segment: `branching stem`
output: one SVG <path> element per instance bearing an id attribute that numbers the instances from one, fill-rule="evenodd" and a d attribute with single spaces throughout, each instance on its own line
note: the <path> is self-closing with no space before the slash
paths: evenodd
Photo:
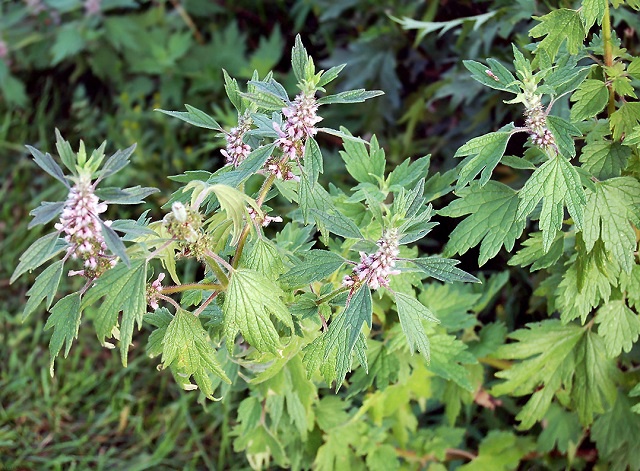
<path id="1" fill-rule="evenodd" d="M 243 231 L 240 236 L 236 250 L 232 260 L 232 266 L 234 269 L 237 268 L 240 259 L 244 248 L 245 243 L 249 233 L 251 225 L 251 221 L 247 221 L 246 225 L 244 227 Z M 261 207 L 268 193 L 276 178 L 274 174 L 270 174 L 264 181 L 256 201 L 258 207 Z"/>
<path id="2" fill-rule="evenodd" d="M 159 293 L 155 296 L 159 299 L 161 299 L 171 304 L 178 310 L 182 309 L 180 305 L 174 300 L 170 297 Z"/>
<path id="3" fill-rule="evenodd" d="M 349 290 L 350 288 L 346 286 L 341 286 L 341 287 L 327 294 L 320 298 L 315 301 L 315 304 L 319 306 L 321 304 L 330 300 L 334 298 L 340 294 L 345 292 Z"/>
<path id="4" fill-rule="evenodd" d="M 172 294 L 189 290 L 206 290 L 223 291 L 224 289 L 223 285 L 212 283 L 189 283 L 175 286 L 167 287 L 163 287 L 161 292 L 165 294 Z"/>
<path id="5" fill-rule="evenodd" d="M 216 297 L 220 292 L 219 291 L 215 291 L 193 312 L 194 316 L 198 317 L 204 310 Z"/>

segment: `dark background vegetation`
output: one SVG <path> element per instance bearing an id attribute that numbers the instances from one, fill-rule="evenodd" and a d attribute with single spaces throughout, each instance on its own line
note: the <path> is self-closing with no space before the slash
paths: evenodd
<path id="1" fill-rule="evenodd" d="M 117 353 L 101 348 L 89 329 L 81 328 L 79 339 L 53 379 L 48 376 L 48 332 L 43 332 L 45 313 L 41 310 L 22 323 L 20 312 L 34 273 L 9 286 L 9 278 L 21 254 L 39 234 L 27 231 L 30 210 L 44 200 L 58 200 L 63 190 L 33 165 L 24 143 L 52 153 L 56 126 L 75 149 L 81 138 L 90 149 L 107 139 L 109 153 L 137 142 L 132 165 L 118 177 L 129 185 L 154 186 L 162 190 L 146 204 L 154 217 L 162 217 L 158 209 L 178 185 L 165 177 L 189 170 L 219 168 L 221 138 L 153 111 L 157 108 L 181 109 L 186 102 L 211 114 L 228 129 L 235 124 L 235 112 L 224 96 L 222 67 L 241 82 L 249 79 L 255 68 L 262 78 L 272 68 L 293 95 L 295 80 L 289 72 L 289 53 L 297 32 L 321 69 L 348 63 L 334 87 L 381 89 L 385 96 L 354 106 L 333 106 L 324 117 L 327 128 L 345 124 L 355 135 L 378 135 L 391 165 L 432 153 L 431 173 L 448 171 L 455 165 L 454 152 L 466 140 L 520 118 L 510 114 L 517 109 L 500 106 L 502 98 L 469 78 L 461 60 L 491 57 L 508 60 L 512 43 L 527 45 L 532 16 L 549 12 L 547 3 L 530 1 L 306 0 L 279 1 L 141 0 L 49 0 L 5 1 L 0 2 L 0 463 L 12 469 L 158 469 L 248 468 L 244 456 L 233 453 L 228 432 L 237 404 L 197 403 L 198 394 L 183 394 L 168 373 L 155 371 L 157 362 L 144 356 L 145 333 L 141 333 L 128 368 L 122 369 Z M 494 12 L 484 23 L 469 20 L 443 32 L 442 28 L 423 36 L 391 19 L 406 17 L 422 21 L 443 22 Z M 327 149 L 324 179 L 338 184 L 345 177 L 337 153 L 338 143 L 327 135 L 319 141 Z M 623 42 L 635 43 L 639 18 L 613 12 Z M 444 222 L 427 242 L 431 251 L 440 251 L 454 222 Z M 462 260 L 467 271 L 477 271 L 477 253 L 472 252 Z M 505 309 L 514 309 L 518 302 L 516 290 L 500 301 Z M 501 179 L 508 181 L 518 177 L 505 168 L 497 168 Z M 130 215 L 119 213 L 118 217 L 137 216 L 144 208 L 135 208 Z M 447 204 L 446 196 L 435 205 Z"/>

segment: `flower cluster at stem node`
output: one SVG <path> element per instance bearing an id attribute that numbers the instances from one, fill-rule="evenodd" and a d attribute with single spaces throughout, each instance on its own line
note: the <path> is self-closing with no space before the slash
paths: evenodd
<path id="1" fill-rule="evenodd" d="M 540 100 L 540 95 L 533 95 L 533 97 L 525 103 L 527 107 L 524 113 L 525 118 L 525 124 L 529 132 L 533 144 L 543 149 L 553 148 L 557 149 L 554 137 L 552 133 L 547 126 L 547 116 Z"/>
<path id="2" fill-rule="evenodd" d="M 288 107 L 283 108 L 282 113 L 286 117 L 282 127 L 274 123 L 274 128 L 279 137 L 275 142 L 282 153 L 283 159 L 272 159 L 266 164 L 266 169 L 280 179 L 288 180 L 297 179 L 291 171 L 291 162 L 298 162 L 303 155 L 305 143 L 308 138 L 316 135 L 317 131 L 316 124 L 323 119 L 317 115 L 318 105 L 313 92 L 309 93 L 301 92 Z"/>
<path id="3" fill-rule="evenodd" d="M 240 118 L 239 122 L 237 127 L 233 128 L 225 135 L 227 144 L 225 149 L 220 152 L 226 157 L 226 165 L 232 165 L 236 167 L 247 158 L 251 151 L 251 147 L 242 140 L 246 132 L 250 130 L 251 123 L 248 118 Z"/>
<path id="4" fill-rule="evenodd" d="M 350 287 L 356 287 L 365 283 L 372 289 L 378 289 L 380 286 L 389 287 L 389 276 L 400 274 L 400 270 L 395 269 L 395 264 L 399 253 L 398 242 L 398 234 L 397 229 L 389 229 L 384 231 L 383 236 L 376 242 L 379 248 L 374 254 L 367 254 L 364 252 L 360 252 L 360 261 L 353 270 L 351 274 L 344 277 L 342 282 L 343 286 Z"/>
<path id="5" fill-rule="evenodd" d="M 84 270 L 70 270 L 69 276 L 79 275 L 88 278 L 96 278 L 116 264 L 116 257 L 106 254 L 107 246 L 102 231 L 101 222 L 98 215 L 105 212 L 107 208 L 106 202 L 101 203 L 95 194 L 90 174 L 81 173 L 76 183 L 70 190 L 62 212 L 60 220 L 54 227 L 65 234 L 64 239 L 69 245 L 67 249 L 67 257 L 83 260 Z M 106 226 L 110 225 L 112 221 L 103 221 Z"/>

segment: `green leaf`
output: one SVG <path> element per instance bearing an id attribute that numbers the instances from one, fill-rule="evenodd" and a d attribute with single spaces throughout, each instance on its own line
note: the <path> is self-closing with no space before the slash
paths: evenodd
<path id="1" fill-rule="evenodd" d="M 389 174 L 387 178 L 386 183 L 390 191 L 399 191 L 403 188 L 407 188 L 412 186 L 419 180 L 426 176 L 430 165 L 430 156 L 428 155 L 413 161 L 406 159 L 394 168 Z M 384 170 L 384 163 L 382 167 Z"/>
<path id="2" fill-rule="evenodd" d="M 145 316 L 145 321 L 156 328 L 149 336 L 146 349 L 147 353 L 150 358 L 154 358 L 162 354 L 164 348 L 163 341 L 167 328 L 173 319 L 175 317 L 166 308 L 160 307 L 152 313 L 147 313 Z"/>
<path id="3" fill-rule="evenodd" d="M 240 90 L 236 79 L 231 77 L 224 68 L 223 70 L 223 76 L 225 84 L 225 90 L 229 99 L 238 112 L 239 113 L 244 113 L 245 109 Z"/>
<path id="4" fill-rule="evenodd" d="M 560 317 L 562 322 L 566 323 L 580 317 L 583 324 L 594 308 L 598 306 L 601 300 L 608 301 L 611 294 L 611 284 L 616 282 L 616 276 L 611 273 L 611 263 L 606 260 L 602 260 L 603 257 L 608 257 L 599 241 L 593 252 L 586 254 L 583 249 L 579 252 L 578 256 L 570 261 L 570 266 L 565 272 L 555 290 L 556 300 L 556 307 L 561 313 Z M 617 271 L 621 271 L 616 263 Z"/>
<path id="5" fill-rule="evenodd" d="M 117 187 L 100 188 L 95 191 L 96 196 L 97 196 L 107 204 L 139 204 L 143 203 L 145 198 L 150 195 L 160 191 L 156 188 L 135 186 L 135 187 L 126 188 L 122 189 Z"/>
<path id="6" fill-rule="evenodd" d="M 298 200 L 304 223 L 307 225 L 312 208 L 322 211 L 332 210 L 333 212 L 337 211 L 329 193 L 320 185 L 312 185 L 304 173 L 300 179 L 298 191 Z"/>
<path id="7" fill-rule="evenodd" d="M 562 43 L 566 40 L 567 51 L 571 54 L 577 54 L 581 47 L 585 38 L 586 34 L 578 11 L 562 8 L 550 12 L 550 13 L 541 17 L 532 17 L 541 22 L 529 31 L 529 35 L 534 38 L 546 37 L 537 44 L 536 51 L 545 50 L 552 60 L 555 58 Z"/>
<path id="8" fill-rule="evenodd" d="M 265 163 L 271 155 L 276 145 L 272 144 L 261 146 L 251 152 L 244 161 L 242 161 L 238 167 L 233 170 L 226 172 L 212 175 L 207 181 L 208 183 L 223 184 L 233 187 L 237 187 L 263 167 Z"/>
<path id="9" fill-rule="evenodd" d="M 22 319 L 25 320 L 40 304 L 47 297 L 46 309 L 49 309 L 57 290 L 62 274 L 64 261 L 60 260 L 52 264 L 43 271 L 36 279 L 34 283 L 26 294 L 29 298 L 24 308 Z"/>
<path id="10" fill-rule="evenodd" d="M 243 256 L 243 266 L 257 272 L 270 279 L 276 280 L 286 270 L 282 261 L 282 256 L 275 245 L 269 240 L 260 236 L 253 245 L 248 253 L 245 250 L 246 257 Z"/>
<path id="11" fill-rule="evenodd" d="M 610 469 L 623 470 L 632 470 L 637 471 L 640 460 L 640 448 L 637 438 L 640 434 L 640 415 L 631 412 L 631 404 L 628 398 L 619 392 L 612 408 L 596 419 L 591 429 L 591 436 L 597 446 L 599 457 L 604 461 L 609 461 L 614 465 Z"/>
<path id="12" fill-rule="evenodd" d="M 622 171 L 627 165 L 628 160 L 631 156 L 631 149 L 627 146 L 620 143 L 607 140 L 596 140 L 585 145 L 582 149 L 579 159 L 582 164 L 582 168 L 587 171 L 600 180 L 605 180 L 611 178 L 620 176 Z"/>
<path id="13" fill-rule="evenodd" d="M 122 260 L 126 266 L 130 266 L 130 260 L 126 252 L 126 248 L 124 244 L 120 238 L 111 227 L 107 226 L 102 220 L 96 218 L 100 224 L 105 241 L 107 246 L 111 252 Z"/>
<path id="14" fill-rule="evenodd" d="M 55 66 L 67 58 L 73 56 L 81 51 L 85 48 L 85 40 L 81 33 L 85 29 L 78 26 L 78 22 L 70 22 L 63 25 L 55 31 L 57 32 L 50 50 L 52 55 L 51 65 Z"/>
<path id="15" fill-rule="evenodd" d="M 598 333 L 604 340 L 605 347 L 608 358 L 615 358 L 619 356 L 622 351 L 629 352 L 640 335 L 640 317 L 636 314 L 621 300 L 611 300 L 599 309 L 595 318 L 595 322 L 599 324 Z"/>
<path id="16" fill-rule="evenodd" d="M 430 362 L 430 344 L 421 321 L 425 319 L 434 322 L 439 323 L 438 319 L 433 315 L 429 309 L 412 296 L 396 292 L 395 297 L 398 315 L 403 331 L 406 337 L 411 353 L 417 350 L 421 353 L 427 362 Z"/>
<path id="17" fill-rule="evenodd" d="M 328 95 L 318 99 L 317 102 L 318 105 L 345 103 L 359 103 L 374 97 L 384 95 L 384 92 L 379 90 L 372 90 L 359 89 L 355 90 L 344 91 L 334 95 Z"/>
<path id="18" fill-rule="evenodd" d="M 64 175 L 64 172 L 51 156 L 49 153 L 43 154 L 37 149 L 28 145 L 26 146 L 34 158 L 35 163 L 46 172 L 65 185 L 69 190 L 70 188 L 69 183 Z"/>
<path id="19" fill-rule="evenodd" d="M 438 211 L 440 215 L 451 217 L 460 217 L 469 214 L 465 220 L 458 224 L 450 235 L 450 239 L 445 249 L 445 255 L 462 254 L 466 253 L 470 248 L 480 244 L 479 264 L 482 265 L 495 256 L 503 245 L 508 251 L 512 250 L 516 239 L 521 235 L 526 221 L 515 217 L 518 206 L 518 196 L 516 192 L 507 186 L 499 182 L 489 181 L 485 186 L 481 186 L 477 182 L 457 192 L 460 199 L 455 200 L 446 207 Z"/>
<path id="20" fill-rule="evenodd" d="M 631 177 L 619 177 L 595 183 L 595 192 L 588 191 L 585 214 L 583 236 L 587 250 L 591 251 L 598 238 L 602 240 L 607 251 L 611 253 L 626 272 L 630 272 L 634 263 L 634 253 L 637 246 L 636 235 L 632 224 L 640 225 L 640 182 Z"/>
<path id="21" fill-rule="evenodd" d="M 28 230 L 36 226 L 41 224 L 45 224 L 49 222 L 58 216 L 62 211 L 65 205 L 65 202 L 48 202 L 44 201 L 38 208 L 36 208 L 29 213 L 34 219 L 28 223 Z"/>
<path id="22" fill-rule="evenodd" d="M 154 110 L 179 119 L 195 126 L 207 129 L 223 132 L 223 128 L 219 125 L 215 119 L 206 113 L 190 105 L 185 105 L 185 108 L 189 111 L 185 112 L 171 111 L 160 109 Z"/>
<path id="23" fill-rule="evenodd" d="M 583 136 L 582 135 L 581 131 L 568 121 L 560 117 L 552 115 L 548 115 L 547 118 L 547 124 L 548 128 L 552 133 L 554 137 L 560 153 L 569 159 L 573 158 L 576 154 L 573 137 Z"/>
<path id="24" fill-rule="evenodd" d="M 494 169 L 500 161 L 504 154 L 514 126 L 511 124 L 503 127 L 500 131 L 490 133 L 474 138 L 458 149 L 454 157 L 470 156 L 460 164 L 461 168 L 456 188 L 461 189 L 470 182 L 481 172 L 480 184 L 485 185 L 489 180 Z"/>
<path id="25" fill-rule="evenodd" d="M 300 35 L 298 34 L 295 39 L 295 43 L 292 49 L 292 54 L 291 61 L 294 74 L 299 83 L 301 83 L 309 78 L 307 75 L 307 71 L 313 63 L 302 42 Z"/>
<path id="26" fill-rule="evenodd" d="M 230 186 L 221 184 L 214 184 L 208 188 L 217 196 L 220 207 L 233 222 L 232 238 L 231 245 L 235 246 L 238 242 L 245 224 L 245 217 L 247 214 L 247 204 L 252 204 L 255 208 L 255 202 L 248 196 L 244 193 Z"/>
<path id="27" fill-rule="evenodd" d="M 601 337 L 588 329 L 576 346 L 575 375 L 571 397 L 575 404 L 581 422 L 585 427 L 593 423 L 593 415 L 605 412 L 607 406 L 614 403 L 618 389 L 613 378 L 617 371 L 615 361 L 607 359 L 604 353 L 605 345 Z"/>
<path id="28" fill-rule="evenodd" d="M 290 102 L 286 91 L 283 86 L 276 81 L 272 78 L 267 79 L 269 80 L 261 81 L 253 80 L 248 82 L 250 86 L 251 86 L 257 91 L 270 96 L 277 100 L 278 103 L 281 103 L 280 108 L 287 106 Z"/>
<path id="29" fill-rule="evenodd" d="M 321 224 L 330 232 L 346 238 L 363 239 L 363 237 L 357 225 L 351 220 L 334 208 L 323 211 L 312 208 L 311 213 L 316 221 Z"/>
<path id="30" fill-rule="evenodd" d="M 422 303 L 429 306 L 429 308 L 439 320 L 442 327 L 451 332 L 455 332 L 475 326 L 477 322 L 475 314 L 471 313 L 476 307 L 481 295 L 476 293 L 472 293 L 468 286 L 459 284 L 442 284 L 433 282 L 426 285 L 420 294 L 418 298 Z"/>
<path id="31" fill-rule="evenodd" d="M 570 100 L 574 103 L 571 109 L 571 121 L 576 122 L 583 121 L 593 117 L 600 113 L 607 104 L 609 95 L 608 90 L 604 82 L 600 80 L 589 79 L 584 81 L 572 95 Z"/>
<path id="32" fill-rule="evenodd" d="M 349 140 L 343 140 L 344 151 L 339 152 L 346 165 L 346 169 L 353 177 L 357 181 L 362 183 L 367 182 L 378 186 L 379 180 L 384 178 L 385 160 L 385 154 L 384 149 L 380 148 L 376 137 L 372 136 L 368 151 L 364 142 L 360 142 Z M 345 127 L 340 127 L 341 131 L 351 137 L 350 133 Z"/>
<path id="33" fill-rule="evenodd" d="M 601 26 L 607 6 L 608 0 L 584 0 L 580 11 L 584 21 L 585 31 L 588 32 L 591 27 L 597 22 Z"/>
<path id="34" fill-rule="evenodd" d="M 136 143 L 131 146 L 123 150 L 118 150 L 111 156 L 107 160 L 102 167 L 99 174 L 99 179 L 101 180 L 114 174 L 128 165 L 130 161 L 130 157 L 136 148 Z"/>
<path id="35" fill-rule="evenodd" d="M 626 297 L 628 305 L 634 308 L 638 312 L 640 312 L 640 265 L 635 265 L 629 275 L 622 271 L 620 278 L 620 289 Z"/>
<path id="36" fill-rule="evenodd" d="M 321 151 L 315 139 L 309 137 L 305 144 L 304 156 L 303 157 L 304 169 L 308 176 L 310 182 L 313 187 L 317 181 L 319 176 L 323 171 L 323 160 Z"/>
<path id="37" fill-rule="evenodd" d="M 548 453 L 556 448 L 563 454 L 578 444 L 582 433 L 582 428 L 576 415 L 565 410 L 557 404 L 552 403 L 544 419 L 546 426 L 542 431 L 538 437 L 538 450 L 544 453 Z"/>
<path id="38" fill-rule="evenodd" d="M 59 300 L 51 310 L 51 314 L 47 320 L 44 329 L 45 331 L 52 328 L 54 329 L 49 345 L 50 357 L 50 373 L 53 377 L 55 359 L 61 351 L 63 345 L 66 344 L 64 356 L 67 357 L 74 339 L 77 337 L 82 312 L 80 294 L 78 293 L 73 293 Z"/>
<path id="39" fill-rule="evenodd" d="M 352 295 L 349 303 L 341 314 L 332 321 L 326 334 L 325 342 L 324 361 L 335 351 L 336 359 L 336 390 L 338 390 L 345 378 L 347 371 L 351 370 L 352 354 L 362 332 L 363 323 L 371 329 L 372 315 L 372 302 L 370 289 L 365 285 Z"/>
<path id="40" fill-rule="evenodd" d="M 38 267 L 63 250 L 68 244 L 62 239 L 58 238 L 58 233 L 56 232 L 44 236 L 35 241 L 20 257 L 20 262 L 16 268 L 10 279 L 11 284 L 24 273 L 32 270 Z"/>
<path id="41" fill-rule="evenodd" d="M 69 142 L 64 139 L 57 128 L 55 129 L 56 143 L 56 149 L 60 158 L 67 169 L 73 173 L 77 173 L 76 168 L 77 157 L 75 152 L 72 149 Z"/>
<path id="42" fill-rule="evenodd" d="M 623 136 L 632 133 L 635 127 L 640 124 L 640 102 L 624 102 L 620 108 L 611 114 L 609 122 L 613 135 L 614 141 L 620 141 Z"/>
<path id="43" fill-rule="evenodd" d="M 490 61 L 490 68 L 478 62 L 471 60 L 463 60 L 463 64 L 472 74 L 472 78 L 486 86 L 498 90 L 516 93 L 520 91 L 515 78 L 511 72 L 506 67 L 496 60 Z M 488 70 L 492 75 L 487 74 Z M 498 79 L 497 81 L 494 77 Z"/>
<path id="44" fill-rule="evenodd" d="M 406 259 L 413 263 L 430 277 L 446 282 L 456 282 L 454 281 L 481 283 L 478 279 L 472 275 L 454 266 L 460 264 L 460 261 L 451 259 L 432 256 L 430 257 L 424 257 L 416 259 Z"/>
<path id="45" fill-rule="evenodd" d="M 287 288 L 295 288 L 305 286 L 316 281 L 326 279 L 342 266 L 346 261 L 343 257 L 333 252 L 325 250 L 312 250 L 302 253 L 303 260 L 295 265 L 278 279 Z"/>
<path id="46" fill-rule="evenodd" d="M 508 394 L 516 397 L 534 393 L 515 418 L 521 422 L 520 428 L 524 430 L 530 429 L 536 422 L 544 417 L 555 394 L 563 385 L 570 386 L 571 375 L 575 367 L 574 348 L 585 332 L 579 327 L 574 325 L 564 325 L 558 320 L 547 320 L 533 324 L 528 324 L 526 329 L 519 329 L 508 336 L 518 342 L 498 347 L 493 356 L 503 359 L 514 360 L 523 360 L 502 371 L 498 372 L 496 376 L 506 380 L 492 388 L 491 394 L 498 396 Z"/>
<path id="47" fill-rule="evenodd" d="M 537 232 L 532 234 L 530 238 L 526 240 L 522 243 L 523 247 L 508 261 L 509 265 L 514 266 L 518 265 L 524 267 L 531 265 L 530 271 L 535 271 L 548 268 L 556 263 L 562 255 L 564 250 L 564 238 L 561 232 L 558 232 L 555 238 L 547 252 L 545 252 L 543 246 L 542 233 Z"/>
<path id="48" fill-rule="evenodd" d="M 250 269 L 239 269 L 233 272 L 225 297 L 223 308 L 224 316 L 224 326 L 228 348 L 232 350 L 237 332 L 239 331 L 247 342 L 261 352 L 269 352 L 277 354 L 280 347 L 280 338 L 275 325 L 271 319 L 272 315 L 292 330 L 293 322 L 290 314 L 286 307 L 280 299 L 283 293 L 277 285 L 262 275 Z"/>
<path id="49" fill-rule="evenodd" d="M 561 155 L 557 155 L 546 162 L 534 172 L 519 193 L 520 201 L 515 219 L 521 220 L 530 214 L 542 199 L 544 199 L 540 216 L 539 224 L 543 234 L 543 249 L 547 252 L 556 236 L 556 231 L 561 230 L 564 213 L 563 209 L 566 205 L 576 227 L 580 230 L 583 226 L 583 209 L 586 203 L 586 196 L 580 180 L 579 174 L 566 158 Z"/>
<path id="50" fill-rule="evenodd" d="M 337 78 L 339 74 L 344 68 L 347 64 L 342 64 L 337 66 L 332 67 L 328 70 L 322 73 L 320 80 L 317 84 L 317 87 L 324 87 L 324 86 Z"/>
<path id="51" fill-rule="evenodd" d="M 105 339 L 112 337 L 114 328 L 118 325 L 118 314 L 122 310 L 122 318 L 120 322 L 120 344 L 121 358 L 123 366 L 127 366 L 128 349 L 132 341 L 134 325 L 137 321 L 139 330 L 142 326 L 142 320 L 146 310 L 146 289 L 147 261 L 142 259 L 132 261 L 130 267 L 120 263 L 102 275 L 89 290 L 85 296 L 82 305 L 83 309 L 104 297 L 94 320 L 97 335 L 101 344 L 105 346 Z"/>
<path id="52" fill-rule="evenodd" d="M 171 367 L 175 369 L 180 376 L 188 377 L 193 376 L 198 387 L 208 398 L 213 399 L 213 388 L 209 374 L 212 373 L 221 378 L 227 383 L 231 382 L 216 358 L 216 352 L 206 331 L 202 326 L 198 318 L 185 310 L 179 309 L 167 327 L 163 340 L 163 351 L 162 358 L 163 368 Z"/>
<path id="53" fill-rule="evenodd" d="M 435 334 L 430 336 L 431 360 L 428 369 L 437 375 L 447 380 L 451 380 L 464 389 L 470 392 L 474 392 L 477 388 L 471 383 L 469 371 L 462 365 L 478 363 L 476 359 L 467 349 L 467 345 L 452 335 Z"/>
<path id="54" fill-rule="evenodd" d="M 460 471 L 483 471 L 487 470 L 498 471 L 505 471 L 517 469 L 523 457 L 529 453 L 534 451 L 535 447 L 531 437 L 520 437 L 509 431 L 491 430 L 480 444 L 478 451 L 478 456 L 468 463 L 456 468 Z"/>

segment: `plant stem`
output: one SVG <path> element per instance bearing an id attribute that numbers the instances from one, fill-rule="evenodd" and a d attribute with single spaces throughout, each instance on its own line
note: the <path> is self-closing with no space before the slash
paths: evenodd
<path id="1" fill-rule="evenodd" d="M 244 248 L 245 243 L 251 227 L 251 222 L 248 220 L 239 239 L 237 247 L 234 255 L 232 259 L 232 264 L 233 268 L 237 268 L 242 253 Z M 258 207 L 261 207 L 267 194 L 274 182 L 276 178 L 274 174 L 270 174 L 264 181 L 260 191 L 259 196 L 256 202 Z"/>
<path id="2" fill-rule="evenodd" d="M 181 307 L 176 301 L 169 297 L 162 294 L 156 294 L 157 298 L 161 299 L 171 304 L 178 310 L 182 309 Z"/>
<path id="3" fill-rule="evenodd" d="M 205 256 L 207 263 L 218 279 L 221 285 L 225 287 L 228 285 L 228 278 L 220 266 L 214 258 Z"/>
<path id="4" fill-rule="evenodd" d="M 147 262 L 151 260 L 155 255 L 163 250 L 177 240 L 173 238 L 164 243 L 164 244 L 157 248 L 146 257 Z"/>
<path id="5" fill-rule="evenodd" d="M 203 311 L 215 298 L 220 292 L 221 291 L 216 291 L 210 295 L 202 304 L 202 305 L 197 308 L 194 312 L 194 316 L 198 317 Z"/>
<path id="6" fill-rule="evenodd" d="M 234 267 L 230 265 L 227 261 L 214 252 L 210 250 L 208 250 L 205 255 L 213 259 L 228 270 L 230 274 L 234 269 Z"/>
<path id="7" fill-rule="evenodd" d="M 604 47 L 604 63 L 605 67 L 611 67 L 613 64 L 613 53 L 611 31 L 611 24 L 609 8 L 609 2 L 608 0 L 604 2 L 605 6 L 605 10 L 602 24 L 602 28 Z M 609 87 L 608 116 L 610 117 L 615 111 L 615 93 L 612 85 L 610 83 Z M 605 79 L 606 77 L 606 70 L 605 72 Z"/>
<path id="8" fill-rule="evenodd" d="M 189 290 L 195 289 L 204 290 L 208 290 L 223 291 L 224 289 L 223 285 L 212 283 L 191 283 L 189 284 L 184 284 L 171 287 L 163 287 L 161 292 L 165 294 L 172 294 Z"/>
<path id="9" fill-rule="evenodd" d="M 335 290 L 316 300 L 314 304 L 319 305 L 330 300 L 334 298 L 340 294 L 349 290 L 350 288 L 345 286 L 341 286 L 341 287 Z"/>

